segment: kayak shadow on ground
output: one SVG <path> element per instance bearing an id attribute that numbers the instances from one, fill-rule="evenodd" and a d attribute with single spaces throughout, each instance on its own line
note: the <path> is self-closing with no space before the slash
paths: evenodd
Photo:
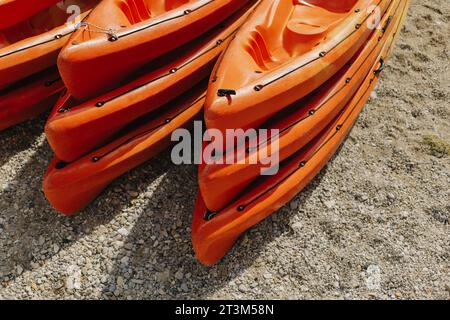
<path id="1" fill-rule="evenodd" d="M 1 152 L 2 165 L 6 164 L 12 157 L 24 150 L 30 149 L 30 153 L 25 161 L 18 160 L 14 162 L 17 166 L 14 170 L 6 173 L 4 177 L 7 181 L 4 188 L 0 192 L 0 257 L 0 284 L 13 281 L 24 272 L 39 268 L 63 250 L 67 250 L 98 227 L 107 224 L 130 203 L 130 199 L 126 195 L 115 193 L 114 189 L 127 183 L 127 175 L 117 180 L 100 195 L 98 199 L 81 212 L 71 217 L 66 217 L 56 212 L 47 201 L 42 191 L 42 178 L 47 169 L 53 154 L 48 144 L 42 136 L 46 115 L 39 118 L 17 126 L 4 133 L 8 140 L 2 141 Z M 165 172 L 164 166 L 160 166 L 161 170 L 156 169 L 146 176 L 142 183 L 148 183 Z M 54 274 L 56 280 L 53 284 L 57 290 L 62 290 L 67 274 Z M 118 201 L 110 202 L 114 198 L 119 198 Z"/>
<path id="2" fill-rule="evenodd" d="M 115 181 L 90 205 L 80 213 L 72 217 L 66 217 L 59 214 L 48 203 L 42 191 L 42 178 L 52 157 L 52 151 L 45 140 L 39 140 L 45 120 L 41 119 L 36 122 L 42 124 L 31 137 L 26 128 L 33 126 L 39 127 L 35 122 L 25 125 L 25 129 L 15 127 L 16 141 L 28 141 L 16 146 L 7 146 L 12 156 L 29 147 L 33 146 L 29 157 L 14 173 L 8 189 L 0 192 L 0 255 L 5 258 L 0 261 L 0 283 L 12 282 L 24 272 L 41 268 L 61 252 L 65 252 L 61 262 L 68 264 L 52 274 L 52 285 L 59 296 L 66 296 L 65 282 L 69 274 L 63 270 L 73 264 L 83 267 L 83 263 L 71 260 L 71 256 L 65 256 L 72 246 L 93 233 L 96 229 L 109 224 L 117 217 L 127 217 L 128 210 L 139 210 L 138 217 L 124 239 L 122 248 L 115 250 L 113 259 L 100 257 L 100 268 L 107 272 L 107 280 L 103 281 L 99 292 L 92 295 L 105 298 L 160 299 L 208 297 L 233 280 L 253 264 L 264 251 L 264 247 L 279 236 L 293 232 L 290 223 L 299 210 L 289 209 L 289 205 L 247 232 L 236 244 L 223 260 L 213 267 L 202 266 L 195 257 L 191 241 L 191 226 L 197 187 L 197 168 L 193 165 L 176 166 L 171 163 L 169 150 L 126 174 Z M 307 202 L 326 169 L 295 199 Z M 136 204 L 130 194 L 148 192 L 149 187 L 151 192 Z M 118 234 L 104 234 L 108 238 L 116 238 Z M 105 245 L 99 245 L 98 251 L 105 249 Z"/>
<path id="3" fill-rule="evenodd" d="M 0 142 L 1 146 L 0 159 L 0 167 L 7 163 L 10 159 L 19 153 L 29 149 L 36 141 L 38 137 L 42 135 L 44 128 L 45 122 L 48 116 L 48 112 L 39 117 L 6 129 L 0 132 Z"/>
<path id="4" fill-rule="evenodd" d="M 267 244 L 283 234 L 295 234 L 290 225 L 292 219 L 297 213 L 298 209 L 291 209 L 289 204 L 241 236 L 232 249 L 219 263 L 211 267 L 205 267 L 198 262 L 192 247 L 191 236 L 191 225 L 197 191 L 197 169 L 193 166 L 175 166 L 171 165 L 149 199 L 145 203 L 143 212 L 127 235 L 122 251 L 115 258 L 113 268 L 103 288 L 103 297 L 113 299 L 180 299 L 207 298 L 235 279 L 253 264 L 257 258 L 261 256 Z M 326 170 L 325 168 L 320 175 L 301 193 L 293 201 L 298 203 L 307 202 Z M 162 158 L 170 163 L 170 156 L 166 153 Z"/>

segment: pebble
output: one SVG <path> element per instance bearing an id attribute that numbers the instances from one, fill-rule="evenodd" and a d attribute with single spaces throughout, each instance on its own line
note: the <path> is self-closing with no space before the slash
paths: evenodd
<path id="1" fill-rule="evenodd" d="M 22 274 L 24 270 L 22 266 L 18 265 L 16 268 L 16 272 L 19 276 L 20 275 Z"/>
<path id="2" fill-rule="evenodd" d="M 262 276 L 266 279 L 272 279 L 273 278 L 272 274 L 268 273 L 266 273 Z"/>
<path id="3" fill-rule="evenodd" d="M 180 270 L 176 272 L 174 276 L 175 276 L 175 278 L 179 280 L 183 279 L 184 275 L 182 271 L 183 270 Z"/>
<path id="4" fill-rule="evenodd" d="M 189 291 L 188 286 L 186 283 L 182 283 L 180 287 L 182 291 L 187 292 Z"/>
<path id="5" fill-rule="evenodd" d="M 120 228 L 118 231 L 119 234 L 126 237 L 127 236 L 129 235 L 129 231 L 125 228 Z"/>
<path id="6" fill-rule="evenodd" d="M 117 287 L 122 288 L 124 286 L 125 282 L 123 277 L 119 276 L 120 277 L 117 277 L 116 283 Z"/>
<path id="7" fill-rule="evenodd" d="M 289 205 L 290 209 L 292 210 L 296 210 L 299 206 L 299 200 L 292 200 Z"/>
<path id="8" fill-rule="evenodd" d="M 135 191 L 128 191 L 128 193 L 131 197 L 135 198 L 139 196 L 139 193 Z"/>
<path id="9" fill-rule="evenodd" d="M 170 276 L 170 271 L 166 270 L 168 271 L 164 271 L 162 272 L 156 273 L 156 277 L 158 281 L 163 282 L 165 282 L 169 280 Z"/>

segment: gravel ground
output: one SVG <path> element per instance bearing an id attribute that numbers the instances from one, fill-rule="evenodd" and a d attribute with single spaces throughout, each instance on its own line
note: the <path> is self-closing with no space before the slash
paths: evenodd
<path id="1" fill-rule="evenodd" d="M 43 134 L 45 116 L 3 132 L 0 138 L 0 298 L 26 299 L 113 298 L 123 299 L 264 298 L 433 299 L 450 299 L 450 187 L 450 130 L 449 125 L 450 77 L 449 72 L 450 4 L 448 0 L 414 0 L 407 22 L 388 68 L 350 137 L 335 158 L 312 184 L 290 204 L 247 233 L 221 263 L 211 268 L 201 266 L 195 259 L 190 240 L 191 215 L 197 190 L 195 166 L 172 166 L 168 152 L 124 176 L 107 189 L 98 200 L 82 213 L 72 218 L 61 217 L 48 205 L 41 191 L 41 181 L 52 154 Z"/>

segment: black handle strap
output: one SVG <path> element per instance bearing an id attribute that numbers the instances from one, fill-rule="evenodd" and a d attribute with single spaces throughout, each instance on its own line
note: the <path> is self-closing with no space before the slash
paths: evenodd
<path id="1" fill-rule="evenodd" d="M 376 75 L 379 75 L 381 72 L 385 70 L 386 66 L 385 62 L 383 58 L 381 58 L 380 61 L 380 67 L 374 71 L 375 76 Z"/>

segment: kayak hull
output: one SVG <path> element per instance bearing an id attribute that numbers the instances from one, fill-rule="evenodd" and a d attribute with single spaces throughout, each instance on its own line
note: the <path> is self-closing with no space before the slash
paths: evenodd
<path id="1" fill-rule="evenodd" d="M 91 0 L 79 0 L 74 3 L 79 5 L 83 12 L 73 20 L 67 21 L 71 14 L 66 12 L 66 7 L 61 8 L 56 5 L 49 8 L 28 20 L 15 25 L 7 29 L 0 30 L 0 89 L 8 86 L 13 83 L 54 66 L 56 63 L 58 54 L 74 30 L 76 25 L 75 21 L 80 20 L 86 16 L 88 11 L 97 1 Z"/>
<path id="2" fill-rule="evenodd" d="M 0 131 L 27 120 L 35 117 L 53 107 L 60 93 L 64 88 L 62 81 L 56 68 L 51 68 L 28 79 L 0 92 Z"/>
<path id="3" fill-rule="evenodd" d="M 263 128 L 280 130 L 280 134 L 275 137 L 278 141 L 278 159 L 283 161 L 306 145 L 324 129 L 339 113 L 360 86 L 375 61 L 379 60 L 379 55 L 397 18 L 396 12 L 400 9 L 400 0 L 396 0 L 391 3 L 386 12 L 365 45 L 359 51 L 342 69 L 323 85 L 303 99 L 286 108 L 283 112 L 286 115 L 276 120 L 272 119 L 263 125 Z M 204 195 L 203 199 L 209 210 L 216 211 L 221 209 L 238 195 L 253 180 L 258 177 L 263 169 L 264 160 L 256 164 L 251 159 L 263 159 L 269 155 L 272 144 L 268 141 L 256 141 L 256 137 L 251 143 L 255 151 L 249 152 L 244 148 L 226 155 L 223 164 L 214 164 L 205 166 L 199 173 L 199 186 Z M 241 163 L 235 164 L 232 160 L 233 158 L 244 159 Z"/>
<path id="4" fill-rule="evenodd" d="M 175 58 L 162 66 L 141 76 L 137 79 L 123 86 L 108 93 L 82 103 L 70 102 L 68 106 L 54 110 L 50 116 L 45 129 L 48 141 L 58 158 L 67 162 L 71 162 L 110 141 L 118 131 L 139 117 L 155 110 L 188 90 L 208 76 L 217 58 L 230 40 L 238 27 L 242 24 L 250 13 L 252 6 L 248 5 L 225 22 L 225 28 L 218 27 L 207 34 L 197 41 L 174 53 Z"/>
<path id="5" fill-rule="evenodd" d="M 115 179 L 130 170 L 149 160 L 158 154 L 171 144 L 171 135 L 174 130 L 181 128 L 189 128 L 192 124 L 193 120 L 200 117 L 205 98 L 206 84 L 200 84 L 189 92 L 165 106 L 162 111 L 150 116 L 148 121 L 139 126 L 130 125 L 130 129 L 118 139 L 76 161 L 69 163 L 64 163 L 56 157 L 51 163 L 44 177 L 43 190 L 47 198 L 56 210 L 66 215 L 72 215 L 85 207 L 100 194 L 105 187 Z M 66 96 L 62 101 L 67 100 Z"/>
<path id="6" fill-rule="evenodd" d="M 67 87 L 74 97 L 80 100 L 84 100 L 97 96 L 113 89 L 128 81 L 138 69 L 148 62 L 190 42 L 216 26 L 244 6 L 247 1 L 237 0 L 195 0 L 174 2 L 170 5 L 164 1 L 134 0 L 136 7 L 129 1 L 105 0 L 98 5 L 87 20 L 85 27 L 79 29 L 71 38 L 62 51 L 58 59 L 58 66 Z"/>

